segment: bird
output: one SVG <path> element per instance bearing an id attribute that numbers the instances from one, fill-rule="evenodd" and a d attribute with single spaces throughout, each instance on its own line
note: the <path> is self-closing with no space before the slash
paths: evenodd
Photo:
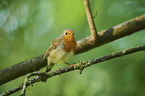
<path id="1" fill-rule="evenodd" d="M 61 35 L 52 41 L 50 46 L 47 50 L 42 60 L 45 60 L 43 59 L 47 58 L 47 66 L 45 70 L 45 72 L 49 72 L 55 64 L 58 68 L 58 69 L 60 72 L 61 74 L 61 71 L 57 64 L 68 64 L 67 61 L 68 61 L 73 57 L 75 53 L 77 48 L 77 44 L 76 40 L 74 36 L 74 31 L 71 29 L 65 29 Z"/>

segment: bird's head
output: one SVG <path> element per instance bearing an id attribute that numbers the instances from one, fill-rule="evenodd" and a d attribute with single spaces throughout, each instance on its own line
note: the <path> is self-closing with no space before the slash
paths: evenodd
<path id="1" fill-rule="evenodd" d="M 63 35 L 61 35 L 64 40 L 73 40 L 74 39 L 75 41 L 74 32 L 72 29 L 65 29 L 62 34 Z"/>

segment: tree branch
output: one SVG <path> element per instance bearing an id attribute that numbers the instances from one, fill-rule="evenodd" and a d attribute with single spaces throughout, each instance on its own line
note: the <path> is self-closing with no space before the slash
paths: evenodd
<path id="1" fill-rule="evenodd" d="M 70 66 L 66 68 L 62 68 L 61 70 L 61 74 L 75 70 L 78 70 L 79 68 L 81 74 L 83 70 L 83 69 L 92 65 L 97 64 L 101 62 L 109 60 L 115 58 L 123 56 L 137 52 L 145 50 L 145 45 L 140 46 L 134 47 L 131 48 L 116 52 L 113 53 L 108 55 L 93 59 L 94 60 L 89 60 L 85 62 L 80 62 L 77 64 L 73 66 Z M 51 77 L 56 76 L 60 74 L 59 70 L 54 70 L 56 71 L 47 72 L 49 73 L 45 72 L 34 72 L 27 75 L 24 83 L 23 83 L 19 86 L 12 89 L 6 91 L 1 94 L 1 96 L 7 96 L 16 92 L 22 89 L 23 87 L 23 91 L 25 95 L 26 87 L 30 86 L 30 85 L 35 83 L 41 81 L 40 75 L 41 76 L 47 78 L 47 79 Z M 34 76 L 38 76 L 32 79 L 28 80 L 31 77 Z M 23 86 L 24 84 L 24 88 Z"/>
<path id="2" fill-rule="evenodd" d="M 90 42 L 94 42 L 91 40 L 91 36 L 89 36 L 81 40 L 77 41 L 78 47 L 76 51 L 76 54 L 82 53 L 92 49 L 101 45 L 105 44 L 109 42 L 111 42 L 117 39 L 130 35 L 143 29 L 145 29 L 145 14 L 142 15 L 137 17 L 133 19 L 127 21 L 115 26 L 108 29 L 104 30 L 100 32 L 98 32 L 98 34 L 97 43 L 94 44 Z"/>
<path id="3" fill-rule="evenodd" d="M 79 53 L 85 52 L 99 46 L 115 40 L 134 33 L 140 30 L 145 29 L 145 14 L 143 15 L 142 15 L 133 19 L 127 21 L 109 29 L 104 30 L 98 33 L 97 43 L 95 44 L 90 42 L 94 42 L 93 41 L 91 38 L 91 36 L 89 36 L 81 40 L 77 41 L 78 46 L 76 52 L 76 54 L 81 54 Z M 46 58 L 42 63 L 42 59 L 43 55 L 39 55 L 41 56 L 35 57 L 33 58 L 17 64 L 2 70 L 0 70 L 0 85 L 1 85 L 12 80 L 24 75 L 31 72 L 36 71 L 37 71 L 42 68 L 46 66 L 47 65 Z"/>
<path id="4" fill-rule="evenodd" d="M 89 25 L 91 33 L 91 37 L 94 43 L 98 42 L 97 41 L 97 36 L 98 38 L 97 33 L 97 31 L 95 25 L 95 23 L 93 19 L 92 12 L 91 12 L 89 0 L 83 0 L 84 2 L 85 7 L 87 16 L 87 18 Z"/>

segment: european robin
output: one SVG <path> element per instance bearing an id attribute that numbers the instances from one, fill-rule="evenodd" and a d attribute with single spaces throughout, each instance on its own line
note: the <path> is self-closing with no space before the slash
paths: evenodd
<path id="1" fill-rule="evenodd" d="M 45 72 L 46 72 L 50 71 L 52 67 L 56 64 L 60 72 L 61 72 L 57 64 L 63 64 L 65 63 L 73 57 L 76 51 L 77 45 L 77 43 L 74 36 L 74 31 L 71 29 L 65 29 L 61 35 L 54 40 L 52 41 L 50 46 L 47 50 L 42 60 L 47 57 L 47 66 L 45 70 Z"/>

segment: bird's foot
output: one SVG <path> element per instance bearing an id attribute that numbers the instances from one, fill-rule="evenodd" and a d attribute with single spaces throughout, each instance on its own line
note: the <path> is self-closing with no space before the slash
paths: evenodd
<path id="1" fill-rule="evenodd" d="M 74 64 L 77 62 L 72 63 L 72 64 L 65 62 L 64 63 L 70 66 L 76 66 Z"/>
<path id="2" fill-rule="evenodd" d="M 56 63 L 56 65 L 58 69 L 60 77 L 61 75 L 61 70 L 58 66 Z"/>

